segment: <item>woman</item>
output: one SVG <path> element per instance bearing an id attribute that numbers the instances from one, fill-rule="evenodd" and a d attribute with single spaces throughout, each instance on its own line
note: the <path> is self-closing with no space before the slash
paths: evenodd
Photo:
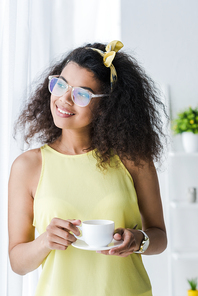
<path id="1" fill-rule="evenodd" d="M 42 263 L 43 268 L 36 292 L 36 296 L 75 296 L 108 296 L 113 295 L 148 296 L 152 295 L 150 282 L 141 259 L 141 254 L 151 255 L 163 252 L 167 244 L 167 240 L 157 176 L 153 161 L 159 160 L 162 149 L 161 136 L 163 136 L 161 129 L 162 124 L 158 111 L 163 105 L 159 100 L 153 83 L 139 66 L 134 59 L 121 51 L 123 44 L 118 41 L 113 41 L 106 46 L 102 44 L 90 44 L 76 49 L 50 69 L 44 80 L 38 87 L 19 117 L 18 126 L 25 130 L 25 139 L 27 143 L 36 138 L 44 144 L 41 148 L 29 150 L 18 157 L 12 165 L 9 183 L 9 253 L 12 269 L 17 273 L 23 275 L 35 269 Z M 115 221 L 116 229 L 113 239 L 124 242 L 109 250 L 101 250 L 96 252 L 77 249 L 70 245 L 76 241 L 75 235 L 80 235 L 78 227 L 82 221 L 90 219 L 106 219 Z M 40 234 L 34 238 L 35 226 Z"/>

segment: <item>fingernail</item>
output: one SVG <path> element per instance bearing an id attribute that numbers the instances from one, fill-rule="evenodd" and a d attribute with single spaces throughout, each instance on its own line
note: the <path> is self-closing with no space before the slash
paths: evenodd
<path id="1" fill-rule="evenodd" d="M 96 253 L 101 253 L 101 251 L 96 251 Z"/>
<path id="2" fill-rule="evenodd" d="M 111 255 L 115 253 L 115 251 L 114 250 L 110 250 L 110 252 L 109 252 Z"/>

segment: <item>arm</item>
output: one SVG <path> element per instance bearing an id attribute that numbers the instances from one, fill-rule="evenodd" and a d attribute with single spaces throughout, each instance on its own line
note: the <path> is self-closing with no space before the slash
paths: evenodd
<path id="1" fill-rule="evenodd" d="M 150 244 L 148 248 L 145 252 L 146 255 L 158 254 L 164 251 L 167 245 L 167 239 L 161 200 L 157 174 L 153 163 L 144 163 L 143 167 L 139 168 L 135 167 L 131 161 L 125 161 L 124 164 L 132 176 L 137 194 L 138 201 L 142 222 L 142 230 L 149 236 Z M 143 239 L 143 234 L 137 230 L 133 229 L 125 229 L 121 228 L 116 230 L 116 235 L 115 233 L 114 238 L 118 240 L 122 239 L 124 240 L 123 244 L 119 247 L 113 249 L 108 252 L 102 252 L 103 254 L 107 254 L 121 256 L 125 257 L 131 254 L 135 251 L 139 250 L 141 243 Z"/>
<path id="2" fill-rule="evenodd" d="M 11 266 L 14 272 L 23 275 L 37 268 L 43 261 L 53 248 L 54 249 L 64 250 L 76 239 L 69 231 L 73 232 L 77 235 L 79 235 L 79 231 L 73 224 L 80 225 L 80 220 L 75 220 L 71 222 L 55 218 L 52 220 L 45 233 L 44 233 L 35 239 L 34 234 L 35 230 L 32 224 L 33 222 L 33 199 L 39 179 L 41 170 L 41 158 L 40 149 L 36 149 L 27 152 L 18 157 L 13 164 L 10 175 L 8 193 L 9 191 L 8 202 L 8 219 L 9 241 L 9 254 Z"/>
<path id="3" fill-rule="evenodd" d="M 167 241 L 166 230 L 164 221 L 162 205 L 159 186 L 156 170 L 153 163 L 150 164 L 146 163 L 142 169 L 136 170 L 132 172 L 136 191 L 137 192 L 138 202 L 142 220 L 142 228 L 146 233 L 149 236 L 150 242 L 149 248 L 145 251 L 145 255 L 159 254 L 165 250 L 167 245 Z"/>

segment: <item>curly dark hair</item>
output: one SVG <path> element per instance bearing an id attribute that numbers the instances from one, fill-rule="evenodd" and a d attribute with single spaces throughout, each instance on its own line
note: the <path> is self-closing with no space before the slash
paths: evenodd
<path id="1" fill-rule="evenodd" d="M 54 142 L 57 138 L 61 136 L 62 130 L 55 125 L 53 119 L 50 109 L 50 94 L 48 90 L 48 75 L 59 75 L 68 62 L 72 61 L 92 72 L 96 78 L 100 82 L 101 92 L 109 94 L 109 97 L 102 97 L 93 111 L 93 120 L 91 126 L 91 144 L 87 150 L 97 149 L 96 155 L 99 166 L 105 168 L 109 162 L 112 155 L 117 154 L 122 159 L 127 159 L 132 161 L 138 166 L 142 161 L 159 161 L 163 150 L 163 139 L 166 138 L 162 130 L 163 124 L 161 117 L 161 109 L 167 118 L 167 116 L 164 105 L 159 98 L 159 92 L 151 78 L 147 76 L 143 68 L 140 67 L 135 59 L 122 51 L 117 53 L 113 61 L 117 74 L 117 79 L 111 90 L 110 83 L 110 69 L 104 66 L 102 56 L 91 48 L 97 48 L 105 51 L 105 44 L 95 43 L 75 49 L 66 56 L 49 68 L 34 92 L 30 97 L 25 107 L 22 111 L 19 117 L 16 125 L 16 129 L 21 128 L 25 133 L 24 138 L 26 143 L 30 143 L 35 137 L 41 144 L 49 144 Z"/>

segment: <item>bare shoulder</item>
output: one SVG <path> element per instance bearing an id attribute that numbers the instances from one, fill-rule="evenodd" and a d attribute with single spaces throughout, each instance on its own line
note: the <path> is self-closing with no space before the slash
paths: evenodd
<path id="1" fill-rule="evenodd" d="M 41 153 L 40 148 L 36 148 L 38 149 L 33 149 L 25 152 L 18 156 L 15 160 L 12 165 L 12 170 L 20 171 L 23 170 L 24 172 L 40 165 L 41 165 L 42 161 L 41 157 Z"/>
<path id="2" fill-rule="evenodd" d="M 23 184 L 23 186 L 27 188 L 31 195 L 34 196 L 39 179 L 42 165 L 42 161 L 41 152 L 40 148 L 36 149 L 33 149 L 25 152 L 18 156 L 13 163 L 11 169 L 9 184 L 17 183 L 19 186 L 19 184 Z"/>
<path id="3" fill-rule="evenodd" d="M 122 161 L 124 165 L 131 175 L 133 179 L 135 179 L 139 177 L 144 177 L 144 178 L 151 175 L 156 175 L 156 169 L 153 162 L 152 161 L 148 162 L 144 161 L 141 161 L 140 166 L 136 166 L 133 161 L 128 160 L 124 159 L 126 160 L 122 160 Z"/>

